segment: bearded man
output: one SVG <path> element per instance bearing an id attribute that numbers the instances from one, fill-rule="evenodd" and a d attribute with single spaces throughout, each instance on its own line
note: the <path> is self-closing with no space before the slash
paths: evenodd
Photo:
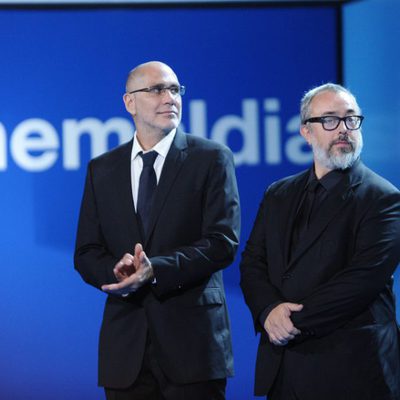
<path id="1" fill-rule="evenodd" d="M 329 83 L 312 89 L 305 94 L 301 103 L 301 134 L 312 148 L 314 163 L 310 169 L 272 184 L 266 191 L 241 260 L 241 287 L 253 317 L 256 330 L 261 333 L 257 359 L 255 395 L 268 395 L 268 400 L 392 400 L 400 398 L 400 366 L 399 329 L 396 321 L 395 302 L 392 290 L 393 275 L 400 258 L 400 192 L 390 183 L 366 167 L 360 160 L 362 145 L 361 125 L 364 118 L 353 94 L 341 85 Z"/>

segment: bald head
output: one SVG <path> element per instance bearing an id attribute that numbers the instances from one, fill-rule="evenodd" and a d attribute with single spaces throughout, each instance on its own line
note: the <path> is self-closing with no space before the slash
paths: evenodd
<path id="1" fill-rule="evenodd" d="M 144 84 L 145 78 L 155 72 L 162 71 L 166 73 L 171 74 L 177 79 L 175 72 L 166 64 L 158 61 L 151 61 L 139 65 L 130 71 L 127 78 L 126 85 L 125 89 L 127 93 L 134 90 L 141 88 L 139 86 Z"/>
<path id="2" fill-rule="evenodd" d="M 181 119 L 182 103 L 181 94 L 181 86 L 174 71 L 167 65 L 158 61 L 151 61 L 140 65 L 135 68 L 129 73 L 126 84 L 126 92 L 123 97 L 126 109 L 131 115 L 134 121 L 136 132 L 136 136 L 143 148 L 147 149 L 151 148 L 169 133 L 178 127 Z"/>

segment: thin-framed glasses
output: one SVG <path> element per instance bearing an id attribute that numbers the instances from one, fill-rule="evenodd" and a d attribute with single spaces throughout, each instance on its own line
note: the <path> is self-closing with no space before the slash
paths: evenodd
<path id="1" fill-rule="evenodd" d="M 127 93 L 131 94 L 139 92 L 145 92 L 149 93 L 153 95 L 160 96 L 165 94 L 167 90 L 171 93 L 171 95 L 175 97 L 179 95 L 181 96 L 185 94 L 186 89 L 185 86 L 181 85 L 175 85 L 167 86 L 160 84 L 159 85 L 155 85 L 150 87 L 138 89 Z"/>
<path id="2" fill-rule="evenodd" d="M 330 116 L 312 117 L 307 119 L 303 122 L 304 124 L 309 123 L 321 123 L 324 130 L 331 131 L 337 129 L 341 121 L 344 121 L 346 128 L 350 130 L 356 130 L 360 128 L 363 120 L 365 116 L 357 115 L 353 115 L 349 116 L 342 117 L 336 116 Z"/>

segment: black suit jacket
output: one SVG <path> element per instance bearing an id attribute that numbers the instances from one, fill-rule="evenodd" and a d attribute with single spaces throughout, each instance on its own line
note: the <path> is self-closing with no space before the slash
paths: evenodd
<path id="1" fill-rule="evenodd" d="M 175 383 L 186 383 L 227 377 L 233 374 L 233 364 L 230 329 L 221 270 L 233 261 L 238 245 L 240 217 L 239 202 L 232 154 L 228 148 L 208 140 L 185 134 L 178 130 L 165 161 L 155 195 L 147 239 L 141 238 L 132 198 L 130 168 L 132 141 L 91 161 L 89 165 L 79 221 L 75 255 L 75 267 L 86 282 L 96 287 L 116 281 L 113 272 L 114 265 L 126 252 L 133 253 L 135 243 L 143 243 L 145 252 L 151 261 L 156 279 L 156 285 L 149 284 L 127 297 L 108 296 L 101 329 L 99 349 L 99 385 L 117 388 L 132 385 L 139 371 L 146 342 L 146 334 L 150 336 L 158 361 L 165 374 Z"/>
<path id="2" fill-rule="evenodd" d="M 395 319 L 395 304 L 392 292 L 392 275 L 400 259 L 400 193 L 394 186 L 367 168 L 359 161 L 351 169 L 344 171 L 342 180 L 327 197 L 316 213 L 308 232 L 299 239 L 299 244 L 289 262 L 290 238 L 297 206 L 310 171 L 286 178 L 271 185 L 266 192 L 241 261 L 241 286 L 254 319 L 256 329 L 261 332 L 256 371 L 256 393 L 260 395 L 269 391 L 277 375 L 283 356 L 288 361 L 297 354 L 307 354 L 310 370 L 304 369 L 304 377 L 312 388 L 327 380 L 326 375 L 335 379 L 336 370 L 342 381 L 337 383 L 350 392 L 348 399 L 400 399 L 400 360 L 398 330 Z M 291 320 L 303 334 L 284 347 L 272 345 L 259 321 L 260 314 L 269 306 L 287 301 L 304 304 L 303 311 L 292 313 Z M 356 382 L 358 374 L 364 375 L 360 382 Z"/>

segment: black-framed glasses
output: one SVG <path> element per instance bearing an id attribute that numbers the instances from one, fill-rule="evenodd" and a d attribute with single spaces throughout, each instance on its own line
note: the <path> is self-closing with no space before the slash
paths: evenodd
<path id="1" fill-rule="evenodd" d="M 160 96 L 166 93 L 167 90 L 175 97 L 179 95 L 181 96 L 185 94 L 186 89 L 185 86 L 181 85 L 175 85 L 167 86 L 160 84 L 159 85 L 155 85 L 150 87 L 138 89 L 127 93 L 131 94 L 139 92 L 145 92 L 149 93 L 153 95 Z"/>
<path id="2" fill-rule="evenodd" d="M 309 123 L 321 123 L 324 130 L 331 131 L 337 129 L 341 121 L 344 121 L 346 128 L 350 130 L 356 130 L 360 128 L 363 120 L 365 116 L 357 115 L 352 115 L 343 117 L 335 116 L 330 116 L 312 117 L 307 119 L 303 122 L 304 124 Z"/>

